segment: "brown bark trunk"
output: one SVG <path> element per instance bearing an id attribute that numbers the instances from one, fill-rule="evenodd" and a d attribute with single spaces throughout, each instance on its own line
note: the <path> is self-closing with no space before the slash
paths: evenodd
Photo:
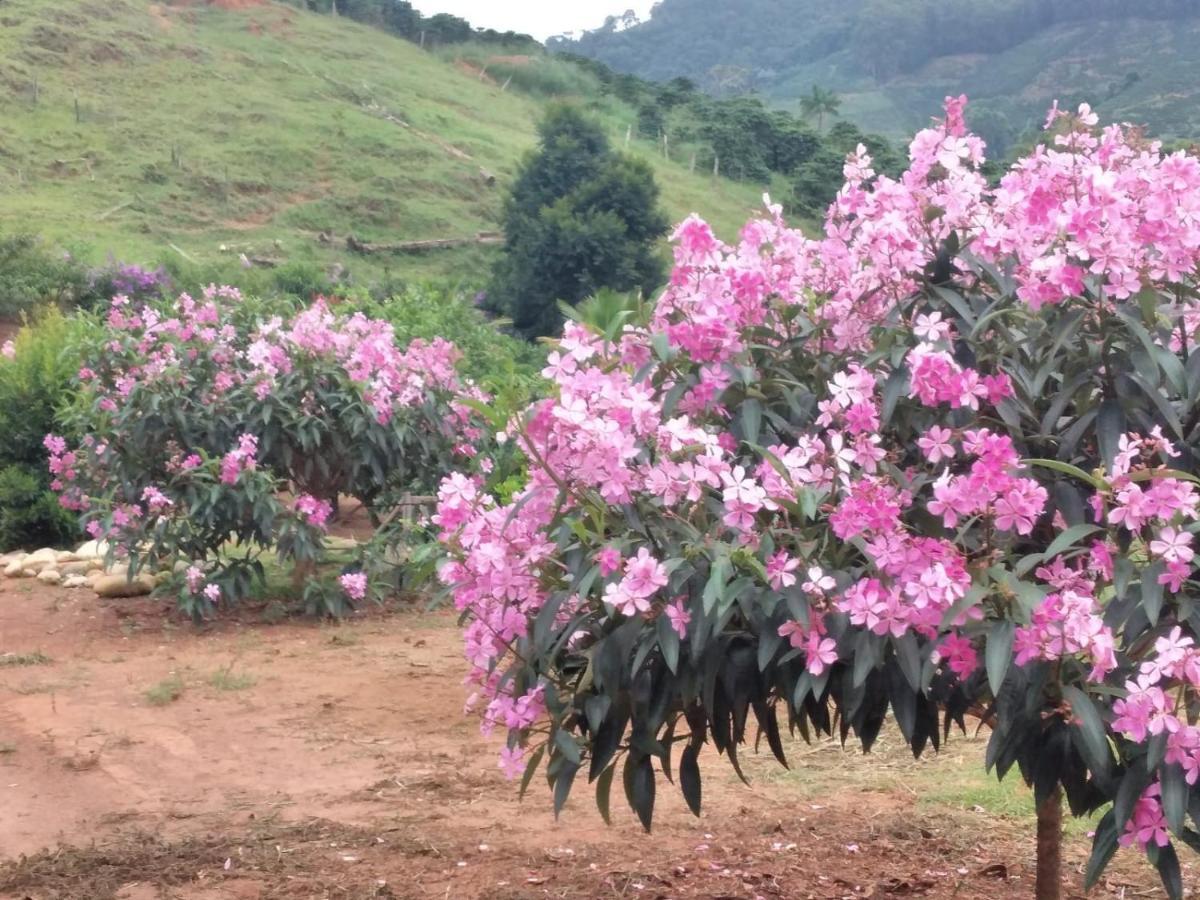
<path id="1" fill-rule="evenodd" d="M 1062 801 L 1063 797 L 1061 787 L 1056 787 L 1054 791 L 1037 810 L 1036 881 L 1035 897 L 1039 900 L 1060 900 L 1061 892 Z"/>

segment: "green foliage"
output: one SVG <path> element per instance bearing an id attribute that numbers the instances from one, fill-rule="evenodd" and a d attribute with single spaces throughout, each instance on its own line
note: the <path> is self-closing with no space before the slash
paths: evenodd
<path id="1" fill-rule="evenodd" d="M 88 301 L 90 295 L 87 270 L 73 259 L 70 254 L 52 249 L 42 240 L 31 234 L 0 236 L 0 319 L 15 319 L 44 303 L 52 303 L 65 307 Z"/>
<path id="2" fill-rule="evenodd" d="M 745 0 L 734 5 L 716 0 L 663 0 L 644 23 L 620 30 L 613 23 L 574 40 L 552 40 L 551 47 L 596 59 L 618 70 L 656 81 L 684 75 L 716 94 L 756 92 L 790 108 L 802 109 L 816 124 L 835 111 L 812 92 L 841 94 L 841 114 L 864 128 L 898 136 L 924 126 L 945 95 L 964 93 L 992 107 L 995 113 L 982 127 L 996 156 L 1041 122 L 1046 108 L 1055 97 L 1067 105 L 1086 100 L 1109 118 L 1146 123 L 1159 134 L 1190 135 L 1200 130 L 1196 101 L 1200 59 L 1192 50 L 1200 24 L 1197 6 L 1187 0 L 1160 0 L 1132 5 L 1121 0 L 831 0 Z M 1136 62 L 1153 58 L 1153 67 Z"/>
<path id="3" fill-rule="evenodd" d="M 816 117 L 818 124 L 818 130 L 822 130 L 825 117 L 836 115 L 841 105 L 840 99 L 832 92 L 814 84 L 810 93 L 802 97 L 800 101 L 801 110 L 806 117 L 811 118 Z"/>
<path id="4" fill-rule="evenodd" d="M 46 453 L 41 443 L 45 435 L 59 427 L 58 412 L 71 397 L 71 381 L 78 364 L 65 349 L 86 325 L 64 317 L 55 307 L 42 310 L 16 335 L 14 358 L 0 357 L 0 551 L 19 546 L 59 544 L 78 535 L 74 518 L 64 511 L 49 488 Z"/>
<path id="5" fill-rule="evenodd" d="M 662 278 L 663 266 L 655 251 L 655 242 L 667 231 L 667 219 L 658 206 L 658 187 L 647 164 L 612 150 L 602 127 L 572 106 L 554 106 L 539 127 L 540 150 L 525 160 L 506 206 L 505 226 L 508 242 L 494 273 L 490 304 L 508 314 L 519 333 L 532 337 L 553 333 L 561 323 L 558 302 L 574 305 L 601 288 L 653 290 Z"/>

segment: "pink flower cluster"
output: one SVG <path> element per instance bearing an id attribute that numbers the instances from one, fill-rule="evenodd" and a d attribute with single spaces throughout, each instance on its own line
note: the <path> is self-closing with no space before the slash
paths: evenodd
<path id="1" fill-rule="evenodd" d="M 293 507 L 302 520 L 315 527 L 324 530 L 327 526 L 328 520 L 333 512 L 333 507 L 330 502 L 316 498 L 308 494 L 301 494 L 294 499 Z"/>
<path id="2" fill-rule="evenodd" d="M 245 433 L 239 436 L 237 447 L 225 454 L 221 461 L 220 479 L 223 484 L 232 485 L 236 483 L 241 473 L 245 471 L 254 471 L 257 463 L 258 441 L 256 436 Z"/>

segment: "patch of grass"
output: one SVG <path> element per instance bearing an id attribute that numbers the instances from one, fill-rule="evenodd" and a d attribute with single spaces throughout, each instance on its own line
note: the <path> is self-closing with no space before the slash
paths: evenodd
<path id="1" fill-rule="evenodd" d="M 8 755 L 15 754 L 17 751 L 15 744 L 7 743 L 0 743 L 0 755 Z"/>
<path id="2" fill-rule="evenodd" d="M 322 273 L 335 262 L 345 264 L 359 285 L 389 274 L 413 281 L 433 277 L 483 281 L 497 249 L 477 246 L 413 256 L 349 255 L 344 240 L 350 233 L 368 242 L 464 237 L 498 228 L 505 193 L 523 154 L 535 145 L 535 127 L 552 95 L 575 97 L 595 111 L 618 146 L 637 112 L 600 92 L 595 80 L 550 57 L 519 71 L 510 89 L 401 39 L 351 21 L 273 4 L 244 10 L 112 0 L 98 17 L 94 0 L 7 0 L 0 40 L 0 120 L 5 123 L 0 184 L 0 232 L 36 231 L 82 258 L 99 263 L 110 253 L 129 261 L 178 265 L 186 253 L 208 280 L 251 279 L 265 270 L 242 271 L 238 256 L 260 257 Z M 699 211 L 729 240 L 759 202 L 762 187 L 689 173 L 688 159 L 665 160 L 654 141 L 633 140 L 629 150 L 652 164 L 672 220 Z M 517 77 L 536 79 L 536 93 L 516 90 Z M 67 19 L 87 22 L 87 28 L 63 29 Z M 96 59 L 80 81 L 82 59 Z"/>
<path id="3" fill-rule="evenodd" d="M 40 651 L 36 651 L 31 653 L 8 653 L 0 655 L 0 668 L 7 667 L 20 667 L 42 665 L 49 665 L 52 661 L 50 657 Z"/>
<path id="4" fill-rule="evenodd" d="M 220 691 L 231 692 L 246 690 L 257 684 L 257 677 L 247 672 L 234 672 L 231 667 L 224 667 L 213 672 L 207 681 L 210 686 Z"/>
<path id="5" fill-rule="evenodd" d="M 165 706 L 177 700 L 182 696 L 185 686 L 182 677 L 177 674 L 173 674 L 145 690 L 143 696 L 147 703 L 152 706 Z"/>
<path id="6" fill-rule="evenodd" d="M 359 637 L 352 633 L 339 631 L 330 636 L 328 642 L 331 646 L 343 648 L 357 646 L 361 642 Z"/>
<path id="7" fill-rule="evenodd" d="M 750 758 L 756 779 L 785 783 L 816 804 L 830 792 L 852 790 L 864 793 L 881 793 L 912 797 L 918 809 L 925 813 L 982 816 L 1017 823 L 1021 829 L 1034 827 L 1036 812 L 1032 791 L 1026 787 L 1015 768 L 1002 782 L 984 769 L 984 756 L 989 734 L 986 728 L 977 736 L 953 732 L 938 754 L 928 747 L 920 759 L 915 759 L 894 725 L 889 722 L 869 754 L 865 754 L 850 740 L 844 750 L 838 742 L 828 739 L 809 745 L 799 742 L 785 748 L 793 769 L 784 771 L 767 753 Z M 1075 819 L 1067 813 L 1064 817 L 1064 829 L 1068 838 L 1082 838 L 1095 828 L 1098 817 Z"/>

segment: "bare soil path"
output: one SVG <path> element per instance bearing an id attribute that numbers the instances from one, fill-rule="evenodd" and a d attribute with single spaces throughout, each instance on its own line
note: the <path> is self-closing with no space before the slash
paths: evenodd
<path id="1" fill-rule="evenodd" d="M 691 818 L 675 788 L 660 782 L 655 832 L 647 837 L 614 797 L 614 827 L 603 825 L 583 781 L 557 824 L 542 779 L 535 781 L 523 805 L 495 767 L 496 744 L 485 742 L 462 712 L 464 668 L 452 615 L 411 611 L 362 616 L 347 623 L 260 624 L 254 612 L 201 630 L 175 617 L 158 601 L 101 602 L 88 593 L 11 581 L 0 584 L 0 898 L 120 898 L 126 900 L 245 898 L 658 898 L 1031 897 L 1031 836 L 1027 821 L 921 802 L 925 787 L 982 758 L 982 739 L 957 741 L 940 759 L 914 762 L 894 745 L 869 761 L 827 745 L 791 747 L 797 775 L 783 773 L 772 761 L 750 759 L 751 788 L 739 783 L 722 760 L 707 760 L 703 819 Z M 1156 896 L 1152 871 L 1129 853 L 1094 896 Z M 1079 895 L 1085 839 L 1081 834 L 1069 844 L 1071 895 Z"/>

